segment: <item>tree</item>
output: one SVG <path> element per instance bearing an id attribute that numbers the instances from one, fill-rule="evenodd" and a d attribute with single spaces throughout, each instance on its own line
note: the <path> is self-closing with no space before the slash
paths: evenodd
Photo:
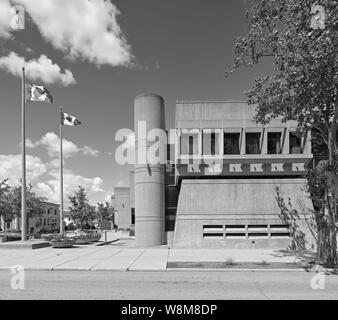
<path id="1" fill-rule="evenodd" d="M 32 189 L 33 188 L 30 183 L 26 188 L 26 207 L 27 217 L 30 218 L 38 216 L 42 216 L 45 212 L 45 208 L 44 203 L 46 200 L 46 198 L 38 196 Z M 11 205 L 13 215 L 17 217 L 21 217 L 21 186 L 17 187 L 12 187 L 9 195 L 10 207 Z"/>
<path id="2" fill-rule="evenodd" d="M 114 209 L 110 207 L 109 203 L 107 201 L 104 205 L 104 203 L 98 203 L 97 206 L 97 213 L 100 220 L 101 221 L 105 220 L 108 221 L 114 221 Z"/>
<path id="3" fill-rule="evenodd" d="M 4 179 L 6 180 L 0 181 L 0 217 L 2 217 L 4 224 L 4 231 L 6 228 L 6 223 L 12 221 L 13 217 L 12 208 L 11 210 L 10 201 L 10 192 L 11 188 L 10 187 L 7 183 L 8 179 Z"/>
<path id="4" fill-rule="evenodd" d="M 74 195 L 68 195 L 69 200 L 71 204 L 71 207 L 69 207 L 71 218 L 75 221 L 76 221 L 77 226 L 82 230 L 85 224 L 87 223 L 91 224 L 92 222 L 95 218 L 95 208 L 89 204 L 87 196 L 87 194 L 84 187 L 80 186 L 78 186 L 78 190 L 74 191 Z"/>
<path id="5" fill-rule="evenodd" d="M 274 72 L 270 75 L 256 79 L 254 87 L 246 93 L 249 104 L 256 105 L 256 122 L 266 125 L 272 119 L 279 117 L 284 121 L 295 120 L 298 124 L 298 132 L 301 136 L 311 131 L 314 145 L 321 148 L 321 156 L 325 155 L 315 169 L 310 171 L 309 176 L 308 190 L 315 203 L 315 218 L 318 235 L 317 258 L 317 263 L 329 267 L 336 265 L 337 261 L 336 227 L 337 217 L 336 207 L 337 191 L 337 176 L 338 168 L 336 156 L 337 148 L 338 92 L 338 50 L 338 9 L 336 0 L 304 0 L 300 1 L 286 0 L 254 0 L 246 15 L 249 26 L 249 30 L 246 36 L 237 39 L 235 47 L 235 56 L 233 70 L 227 72 L 227 76 L 242 66 L 254 66 L 263 59 L 271 59 L 274 66 Z M 325 28 L 314 28 L 312 23 L 316 17 L 311 12 L 314 5 L 321 5 L 325 12 Z M 314 154 L 318 149 L 314 148 Z"/>
<path id="6" fill-rule="evenodd" d="M 31 218 L 41 216 L 45 213 L 45 208 L 44 203 L 46 200 L 46 198 L 38 196 L 32 189 L 32 185 L 30 183 L 26 188 L 26 208 L 27 218 Z M 8 197 L 9 205 L 9 210 L 7 214 L 8 221 L 12 221 L 14 217 L 21 217 L 21 186 L 17 187 L 11 187 Z M 27 226 L 28 228 L 28 223 Z"/>

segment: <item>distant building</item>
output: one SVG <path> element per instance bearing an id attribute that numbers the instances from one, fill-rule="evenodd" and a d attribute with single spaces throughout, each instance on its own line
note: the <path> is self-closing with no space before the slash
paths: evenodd
<path id="1" fill-rule="evenodd" d="M 130 228 L 130 227 L 132 223 L 131 215 L 130 200 L 130 188 L 124 187 L 118 187 L 120 188 L 115 188 L 114 192 L 113 207 L 114 207 L 116 211 L 115 216 L 115 223 L 119 229 L 125 229 Z"/>
<path id="2" fill-rule="evenodd" d="M 295 240 L 309 248 L 315 246 L 315 240 L 312 236 L 307 223 L 313 205 L 304 190 L 307 168 L 312 164 L 311 137 L 310 131 L 303 137 L 298 137 L 296 133 L 297 122 L 291 121 L 283 123 L 278 119 L 273 119 L 266 127 L 254 122 L 255 108 L 243 102 L 176 102 L 175 130 L 168 136 L 167 155 L 167 164 L 136 163 L 134 172 L 131 173 L 130 188 L 115 188 L 116 224 L 122 228 L 132 224 L 135 215 L 136 244 L 140 246 L 153 246 L 168 243 L 175 247 L 179 247 L 286 248 Z M 147 123 L 146 133 L 157 128 L 165 130 L 164 99 L 156 94 L 138 96 L 135 100 L 134 123 Z M 276 200 L 276 187 L 287 204 L 290 197 L 293 208 L 300 215 L 296 219 L 299 239 L 293 239 L 294 226 L 281 219 L 281 212 Z M 146 150 L 153 141 L 142 144 L 142 138 L 138 138 L 138 128 L 135 127 L 136 141 L 136 158 L 140 149 Z"/>
<path id="3" fill-rule="evenodd" d="M 71 216 L 71 212 L 69 211 L 64 211 L 63 213 L 63 217 L 64 225 L 67 226 L 72 225 L 70 224 L 76 225 L 76 223 Z"/>
<path id="4" fill-rule="evenodd" d="M 48 202 L 43 202 L 45 210 L 44 214 L 40 216 L 32 217 L 28 218 L 27 229 L 28 233 L 33 233 L 38 232 L 42 229 L 51 230 L 55 230 L 60 228 L 60 215 L 59 206 L 60 205 Z M 6 222 L 6 226 L 0 217 L 1 221 L 0 225 L 4 226 L 5 230 L 12 229 L 21 230 L 21 218 L 14 219 L 10 222 Z"/>
<path id="5" fill-rule="evenodd" d="M 126 229 L 130 228 L 135 225 L 135 207 L 134 176 L 134 171 L 131 171 L 129 175 L 129 187 L 116 187 L 114 190 L 114 194 L 111 199 L 111 207 L 114 208 L 114 223 L 118 229 Z"/>

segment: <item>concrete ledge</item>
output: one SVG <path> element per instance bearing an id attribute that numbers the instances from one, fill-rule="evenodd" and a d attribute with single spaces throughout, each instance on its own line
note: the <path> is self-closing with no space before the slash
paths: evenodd
<path id="1" fill-rule="evenodd" d="M 224 270 L 231 269 L 241 270 L 246 269 L 253 270 L 251 269 L 260 270 L 271 270 L 284 269 L 282 270 L 289 269 L 305 269 L 304 265 L 300 263 L 275 262 L 259 263 L 261 262 L 239 262 L 230 264 L 226 262 L 192 262 L 185 261 L 181 262 L 177 261 L 178 262 L 167 262 L 167 269 L 174 269 L 178 270 L 187 269 L 193 270 L 197 269 L 202 270 L 200 269 L 216 270 L 220 269 Z"/>
<path id="2" fill-rule="evenodd" d="M 13 241 L 0 243 L 0 249 L 37 249 L 41 248 L 50 247 L 49 242 L 45 241 L 37 240 L 29 240 L 25 241 Z"/>

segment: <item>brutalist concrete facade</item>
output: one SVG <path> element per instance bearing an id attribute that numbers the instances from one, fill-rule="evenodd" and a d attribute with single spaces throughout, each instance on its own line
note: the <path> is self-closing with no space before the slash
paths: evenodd
<path id="1" fill-rule="evenodd" d="M 315 241 L 308 227 L 312 205 L 305 191 L 307 167 L 312 164 L 311 139 L 310 133 L 303 137 L 298 137 L 296 133 L 296 123 L 292 121 L 284 123 L 275 118 L 265 127 L 254 122 L 255 108 L 242 102 L 189 102 L 176 103 L 175 131 L 168 132 L 167 164 L 152 165 L 145 163 L 135 165 L 135 213 L 136 241 L 139 246 L 152 246 L 167 243 L 176 247 L 285 248 L 292 246 L 307 248 L 315 247 Z M 141 148 L 148 148 L 154 141 L 139 144 L 137 129 L 137 121 L 147 122 L 147 131 L 156 128 L 164 128 L 164 102 L 161 97 L 152 94 L 137 97 L 135 101 L 136 156 Z M 293 219 L 287 221 L 282 214 L 277 200 L 282 198 L 287 206 L 292 205 Z"/>

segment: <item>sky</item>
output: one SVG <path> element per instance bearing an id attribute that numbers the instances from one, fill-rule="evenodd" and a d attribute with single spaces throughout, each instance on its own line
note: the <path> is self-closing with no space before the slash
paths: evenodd
<path id="1" fill-rule="evenodd" d="M 0 0 L 0 179 L 10 178 L 10 184 L 16 185 L 21 174 L 20 150 L 21 128 L 21 66 L 25 65 L 29 82 L 47 87 L 54 99 L 54 104 L 26 102 L 27 179 L 33 186 L 35 191 L 53 202 L 59 202 L 59 106 L 63 106 L 65 112 L 75 116 L 83 123 L 78 127 L 63 127 L 65 165 L 64 178 L 65 194 L 70 194 L 79 184 L 86 187 L 91 203 L 102 202 L 109 199 L 115 187 L 129 186 L 128 172 L 132 167 L 127 165 L 121 166 L 115 160 L 115 150 L 122 143 L 114 141 L 117 130 L 125 128 L 133 129 L 134 98 L 141 93 L 158 93 L 165 99 L 166 123 L 168 128 L 174 127 L 175 103 L 179 100 L 224 101 L 245 101 L 244 92 L 253 86 L 255 78 L 271 72 L 271 65 L 267 62 L 254 68 L 240 70 L 228 78 L 223 77 L 225 72 L 231 68 L 236 37 L 245 35 L 247 28 L 245 17 L 246 0 L 90 0 L 18 0 L 25 8 L 25 30 L 15 32 L 10 28 L 12 19 L 10 8 L 13 3 L 9 0 Z"/>

